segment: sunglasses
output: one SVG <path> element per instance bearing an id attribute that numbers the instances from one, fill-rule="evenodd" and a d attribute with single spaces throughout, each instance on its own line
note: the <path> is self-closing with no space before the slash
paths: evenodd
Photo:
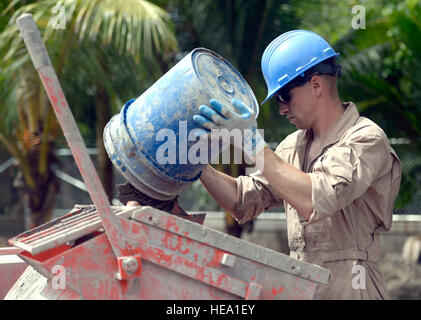
<path id="1" fill-rule="evenodd" d="M 291 100 L 291 95 L 290 97 L 289 92 L 279 92 L 275 94 L 275 99 L 277 102 L 286 104 L 287 103 Z M 280 90 L 283 91 L 285 90 Z"/>
<path id="2" fill-rule="evenodd" d="M 293 81 L 282 88 L 276 93 L 275 94 L 275 99 L 277 102 L 284 103 L 288 103 L 291 99 L 291 97 L 289 93 L 293 88 L 298 87 L 303 85 L 308 81 L 314 76 L 317 75 L 321 75 L 321 73 L 320 72 L 316 72 L 306 77 L 294 79 Z"/>

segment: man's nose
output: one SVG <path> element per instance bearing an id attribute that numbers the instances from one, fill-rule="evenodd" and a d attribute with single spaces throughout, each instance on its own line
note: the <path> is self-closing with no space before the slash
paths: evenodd
<path id="1" fill-rule="evenodd" d="M 281 116 L 287 114 L 289 112 L 289 108 L 286 103 L 279 102 L 279 113 Z"/>

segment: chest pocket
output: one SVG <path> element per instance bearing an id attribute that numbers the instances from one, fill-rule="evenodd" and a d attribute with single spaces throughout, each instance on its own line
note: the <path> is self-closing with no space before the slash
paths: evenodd
<path id="1" fill-rule="evenodd" d="M 334 186 L 339 183 L 348 182 L 352 181 L 353 167 L 351 161 L 351 148 L 347 147 L 333 147 L 320 157 L 315 163 L 313 168 L 313 172 L 321 171 L 326 174 L 332 186 Z"/>

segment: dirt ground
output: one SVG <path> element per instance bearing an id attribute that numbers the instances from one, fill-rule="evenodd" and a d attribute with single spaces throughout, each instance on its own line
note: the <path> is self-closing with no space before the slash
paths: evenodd
<path id="1" fill-rule="evenodd" d="M 421 300 L 421 264 L 408 264 L 403 261 L 399 253 L 390 253 L 385 255 L 379 263 L 379 267 L 384 274 L 390 298 L 394 300 Z"/>

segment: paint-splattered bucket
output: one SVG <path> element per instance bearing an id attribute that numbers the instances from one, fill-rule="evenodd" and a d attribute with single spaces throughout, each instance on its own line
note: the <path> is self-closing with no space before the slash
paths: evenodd
<path id="1" fill-rule="evenodd" d="M 198 48 L 188 54 L 139 97 L 126 103 L 119 114 L 115 115 L 109 122 L 104 131 L 104 141 L 107 152 L 114 165 L 118 170 L 132 185 L 145 194 L 155 199 L 162 200 L 172 199 L 179 195 L 183 188 L 198 179 L 207 163 L 193 163 L 188 156 L 189 149 L 196 143 L 196 139 L 191 139 L 193 130 L 198 128 L 192 120 L 194 114 L 198 114 L 198 107 L 202 104 L 208 104 L 211 97 L 229 105 L 232 98 L 237 98 L 254 109 L 258 115 L 258 104 L 252 90 L 238 71 L 222 57 L 208 49 Z"/>

